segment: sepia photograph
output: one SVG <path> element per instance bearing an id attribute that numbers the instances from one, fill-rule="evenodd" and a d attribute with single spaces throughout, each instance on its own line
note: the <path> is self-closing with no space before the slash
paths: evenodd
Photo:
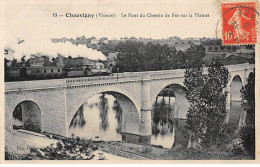
<path id="1" fill-rule="evenodd" d="M 4 9 L 4 51 L 1 58 L 3 62 L 3 93 L 1 131 L 1 147 L 2 163 L 44 163 L 49 162 L 68 163 L 63 160 L 73 160 L 72 163 L 104 163 L 108 162 L 121 163 L 132 163 L 136 161 L 148 164 L 152 160 L 161 160 L 156 162 L 167 163 L 185 162 L 185 160 L 198 160 L 202 163 L 207 160 L 212 160 L 216 163 L 223 163 L 227 162 L 238 163 L 242 160 L 251 163 L 259 163 L 259 145 L 257 141 L 259 133 L 259 104 L 259 90 L 256 86 L 259 81 L 259 42 L 259 1 L 245 0 L 195 0 L 153 1 L 149 2 L 143 1 L 79 1 L 74 2 L 58 1 L 45 1 L 3 2 Z"/>

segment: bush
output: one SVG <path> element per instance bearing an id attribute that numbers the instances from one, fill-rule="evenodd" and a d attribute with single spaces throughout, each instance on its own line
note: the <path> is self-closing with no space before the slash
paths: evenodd
<path id="1" fill-rule="evenodd" d="M 244 148 L 242 142 L 243 141 L 239 138 L 235 138 L 237 139 L 232 140 L 232 142 L 229 146 L 228 148 L 234 155 L 238 155 L 244 153 Z"/>
<path id="2" fill-rule="evenodd" d="M 217 51 L 218 51 L 219 47 L 218 46 L 214 46 L 214 50 Z"/>
<path id="3" fill-rule="evenodd" d="M 212 51 L 213 49 L 212 45 L 211 47 L 210 45 L 208 48 L 208 51 Z"/>
<path id="4" fill-rule="evenodd" d="M 225 49 L 225 46 L 221 45 L 220 48 L 222 51 Z"/>
<path id="5" fill-rule="evenodd" d="M 219 147 L 224 146 L 222 147 L 226 147 L 226 144 L 233 140 L 235 137 L 236 139 L 234 127 L 236 125 L 231 126 L 233 125 L 228 124 L 224 124 L 222 127 L 221 134 L 220 132 L 219 139 L 217 145 Z"/>
<path id="6" fill-rule="evenodd" d="M 240 133 L 242 141 L 242 143 L 246 150 L 249 154 L 250 155 L 254 157 L 255 155 L 255 129 L 251 127 L 247 126 L 243 126 L 245 127 L 242 127 Z"/>
<path id="7" fill-rule="evenodd" d="M 7 148 L 9 147 L 5 147 L 5 160 L 31 160 L 31 159 L 28 155 L 24 154 L 26 155 L 15 154 L 14 151 L 13 151 L 9 149 Z"/>
<path id="8" fill-rule="evenodd" d="M 151 152 L 151 146 L 145 145 L 141 147 L 140 150 L 137 151 L 144 154 L 147 154 Z"/>
<path id="9" fill-rule="evenodd" d="M 247 80 L 247 84 L 241 90 L 243 102 L 243 106 L 245 107 L 245 111 L 247 112 L 245 123 L 243 127 L 241 129 L 240 134 L 244 148 L 246 149 L 250 156 L 255 157 L 255 70 L 252 74 L 251 72 Z"/>

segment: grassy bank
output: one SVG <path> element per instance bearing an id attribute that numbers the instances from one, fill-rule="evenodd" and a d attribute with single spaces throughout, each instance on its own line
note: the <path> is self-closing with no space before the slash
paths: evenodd
<path id="1" fill-rule="evenodd" d="M 121 142 L 103 142 L 98 144 L 103 148 L 107 148 L 110 152 L 115 154 L 115 150 L 122 151 L 147 158 L 147 159 L 160 160 L 250 160 L 254 157 L 250 157 L 247 153 L 243 151 L 243 152 L 237 154 L 231 151 L 231 150 L 224 146 L 220 148 L 208 149 L 185 149 L 181 148 L 175 149 L 170 149 L 160 148 L 148 145 L 141 145 L 129 143 Z"/>
<path id="2" fill-rule="evenodd" d="M 6 156 L 5 155 L 6 160 L 10 159 L 11 160 L 75 160 L 108 159 L 104 155 L 107 153 L 108 156 L 112 154 L 117 156 L 111 156 L 110 160 L 115 160 L 119 157 L 122 157 L 133 160 L 249 160 L 254 158 L 250 157 L 245 151 L 241 150 L 235 152 L 230 149 L 230 143 L 227 143 L 218 148 L 204 149 L 187 149 L 181 148 L 171 149 L 161 148 L 156 146 L 146 145 L 142 145 L 124 142 L 107 141 L 97 142 L 91 140 L 75 138 L 64 139 L 58 140 L 50 139 L 46 137 L 40 137 L 28 135 L 20 133 L 11 134 L 7 131 L 6 136 L 5 150 Z"/>

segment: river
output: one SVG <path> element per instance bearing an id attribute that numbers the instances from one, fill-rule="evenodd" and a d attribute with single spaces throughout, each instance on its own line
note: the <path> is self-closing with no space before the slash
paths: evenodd
<path id="1" fill-rule="evenodd" d="M 83 104 L 78 112 L 83 112 L 80 114 L 76 114 L 70 126 L 69 133 L 71 135 L 87 138 L 98 139 L 106 141 L 121 141 L 122 137 L 120 133 L 121 131 L 121 124 L 122 120 L 120 111 L 122 112 L 115 98 L 111 95 L 104 94 L 102 95 L 99 94 L 88 99 L 87 103 Z M 157 145 L 161 145 L 166 148 L 171 148 L 173 144 L 174 140 L 173 119 L 173 112 L 174 98 L 158 96 L 157 99 L 157 104 L 153 104 L 152 117 L 153 118 L 152 125 L 152 130 L 153 134 L 151 139 L 151 143 Z"/>
<path id="2" fill-rule="evenodd" d="M 74 125 L 72 122 L 69 130 L 70 135 L 74 134 L 76 136 L 87 138 L 97 139 L 107 141 L 121 141 L 122 137 L 120 133 L 122 120 L 121 113 L 121 109 L 116 100 L 112 95 L 104 94 L 99 94 L 88 99 L 87 103 L 83 104 L 81 108 L 81 119 L 75 117 Z M 157 96 L 157 99 L 155 103 L 152 108 L 152 132 L 151 143 L 155 145 L 160 145 L 166 148 L 172 148 L 174 141 L 174 106 L 175 98 L 168 96 Z M 231 105 L 230 122 L 236 127 L 239 121 L 241 110 L 241 102 L 237 101 L 232 101 Z"/>

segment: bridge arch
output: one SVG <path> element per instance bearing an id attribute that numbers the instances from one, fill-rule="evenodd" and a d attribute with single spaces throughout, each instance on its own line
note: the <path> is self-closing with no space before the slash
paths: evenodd
<path id="1" fill-rule="evenodd" d="M 152 89 L 151 94 L 151 104 L 152 106 L 155 102 L 157 95 L 165 88 L 170 85 L 178 85 L 184 88 L 185 87 L 183 83 L 184 79 L 182 78 L 178 79 L 173 80 L 175 81 L 170 80 L 166 80 L 162 82 L 160 81 L 153 81 L 151 84 L 151 91 Z"/>
<path id="2" fill-rule="evenodd" d="M 31 131 L 41 133 L 42 131 L 42 112 L 39 106 L 36 102 L 29 100 L 25 100 L 20 102 L 14 107 L 14 108 L 12 111 L 12 116 L 13 116 L 12 120 L 12 124 L 13 128 L 20 128 Z"/>
<path id="3" fill-rule="evenodd" d="M 80 91 L 79 92 L 77 99 L 69 99 L 75 102 L 74 103 L 73 107 L 74 106 L 69 112 L 68 119 L 67 117 L 68 122 L 67 126 L 69 126 L 71 121 L 78 110 L 82 105 L 87 103 L 88 99 L 96 95 L 106 93 L 104 94 L 112 95 L 116 99 L 119 104 L 119 105 L 122 110 L 122 125 L 121 130 L 122 128 L 122 133 L 127 133 L 139 135 L 140 113 L 140 109 L 141 105 L 134 97 L 134 96 L 129 93 L 125 90 L 122 89 L 118 87 L 113 88 L 109 87 L 107 87 L 103 89 L 93 89 L 89 91 L 87 89 Z"/>
<path id="4" fill-rule="evenodd" d="M 167 137 L 169 140 L 166 146 L 166 144 L 164 141 L 166 147 L 178 147 L 183 147 L 183 148 L 187 147 L 189 140 L 189 135 L 187 129 L 185 128 L 186 120 L 186 115 L 189 107 L 189 103 L 185 96 L 186 94 L 186 89 L 183 85 L 183 82 L 171 83 L 167 83 L 161 84 L 157 91 L 156 92 L 151 99 L 152 111 L 152 133 L 153 131 L 152 143 L 156 140 L 157 126 L 160 129 L 161 126 L 169 132 L 173 134 L 172 138 Z M 163 118 L 162 117 L 158 119 L 156 115 L 157 112 L 157 116 L 159 112 L 161 115 L 163 111 L 159 111 L 164 109 L 157 103 L 165 103 L 163 102 L 164 100 L 167 105 L 166 109 L 167 113 L 165 113 L 163 113 Z M 156 107 L 158 104 L 160 110 Z M 164 120 L 160 121 L 158 120 L 160 119 L 164 119 Z M 165 115 L 166 114 L 167 115 L 165 120 Z M 166 97 L 169 99 L 164 99 Z"/>
<path id="5" fill-rule="evenodd" d="M 238 129 L 241 122 L 243 118 L 243 107 L 241 101 L 242 99 L 240 90 L 241 90 L 244 83 L 243 84 L 243 80 L 240 75 L 236 75 L 231 79 L 230 88 L 230 108 L 229 121 L 228 119 L 229 125 L 233 131 L 236 131 Z"/>
<path id="6" fill-rule="evenodd" d="M 245 76 L 237 73 L 236 73 L 230 78 L 230 84 L 229 82 L 230 87 L 233 82 L 233 85 L 235 80 L 235 82 L 239 80 L 240 80 L 240 81 L 242 84 L 243 87 L 245 84 L 244 77 Z"/>
<path id="7" fill-rule="evenodd" d="M 242 100 L 241 96 L 241 92 L 240 91 L 243 85 L 244 85 L 243 82 L 243 81 L 240 75 L 235 75 L 232 79 L 230 85 L 231 100 L 234 101 L 240 101 Z"/>

